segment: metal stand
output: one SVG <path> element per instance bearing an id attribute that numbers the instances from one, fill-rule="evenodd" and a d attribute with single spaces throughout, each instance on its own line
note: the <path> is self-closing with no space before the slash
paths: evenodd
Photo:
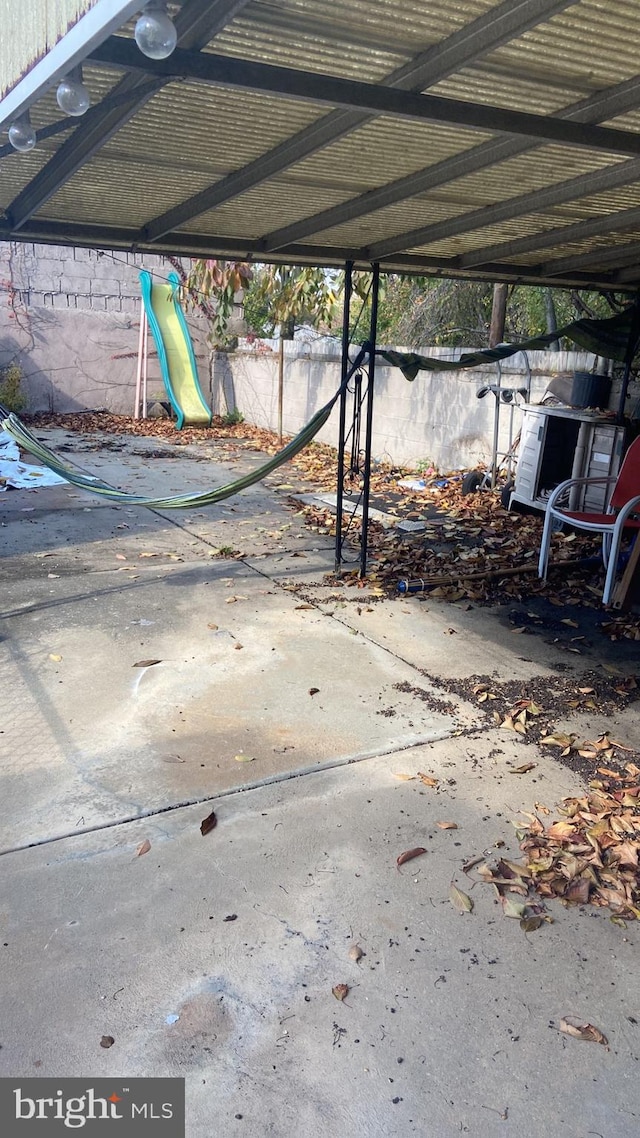
<path id="1" fill-rule="evenodd" d="M 349 261 L 345 267 L 345 293 L 343 314 L 341 379 L 342 389 L 340 400 L 337 481 L 335 567 L 337 573 L 345 561 L 344 544 L 352 521 L 360 507 L 362 523 L 359 562 L 359 576 L 365 577 L 367 557 L 373 408 L 380 268 L 376 262 L 372 268 L 371 312 L 369 337 L 358 353 L 353 364 L 349 360 L 349 335 L 353 264 Z M 343 533 L 344 505 L 344 465 L 346 448 L 350 444 L 351 453 L 350 472 L 362 474 L 362 486 L 356 503 L 349 502 L 350 519 Z M 347 428 L 347 401 L 351 398 L 352 404 L 351 422 Z M 348 381 L 354 375 L 355 381 L 352 390 L 349 390 Z"/>
<path id="2" fill-rule="evenodd" d="M 148 320 L 143 304 L 141 313 L 139 337 L 134 412 L 133 419 L 141 418 L 146 419 L 147 415 L 148 364 Z"/>

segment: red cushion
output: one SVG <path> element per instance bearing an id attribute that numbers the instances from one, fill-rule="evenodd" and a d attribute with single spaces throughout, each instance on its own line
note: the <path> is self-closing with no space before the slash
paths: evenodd
<path id="1" fill-rule="evenodd" d="M 615 524 L 616 518 L 615 514 L 584 513 L 562 510 L 562 516 L 569 519 L 573 519 L 594 525 L 605 525 L 610 528 Z M 625 526 L 640 528 L 640 518 L 632 516 L 625 521 Z"/>

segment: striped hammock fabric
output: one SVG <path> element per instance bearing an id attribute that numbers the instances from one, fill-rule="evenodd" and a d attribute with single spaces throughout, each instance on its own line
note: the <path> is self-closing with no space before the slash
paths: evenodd
<path id="1" fill-rule="evenodd" d="M 2 427 L 22 448 L 37 458 L 41 463 L 73 485 L 109 500 L 132 505 L 166 510 L 175 509 L 188 509 L 215 504 L 228 498 L 258 482 L 296 455 L 309 444 L 327 421 L 334 405 L 340 394 L 340 389 L 324 407 L 319 410 L 302 430 L 280 451 L 257 469 L 235 481 L 208 491 L 153 498 L 132 494 L 118 489 L 93 476 L 80 473 L 58 456 L 35 437 L 15 414 L 11 413 L 2 422 Z"/>

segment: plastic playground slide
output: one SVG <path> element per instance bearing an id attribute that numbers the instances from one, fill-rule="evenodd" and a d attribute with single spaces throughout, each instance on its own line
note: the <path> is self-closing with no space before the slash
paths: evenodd
<path id="1" fill-rule="evenodd" d="M 158 354 L 163 380 L 168 397 L 177 419 L 176 426 L 179 430 L 185 425 L 209 425 L 211 421 L 211 412 L 204 399 L 199 383 L 196 362 L 184 314 L 177 299 L 178 276 L 174 272 L 168 276 L 169 284 L 154 283 L 152 276 L 148 271 L 140 271 L 140 279 L 143 302 Z"/>

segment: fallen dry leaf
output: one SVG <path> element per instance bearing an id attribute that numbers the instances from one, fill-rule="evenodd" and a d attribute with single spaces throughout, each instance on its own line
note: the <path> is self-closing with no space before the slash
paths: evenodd
<path id="1" fill-rule="evenodd" d="M 560 1031 L 573 1037 L 583 1041 L 594 1042 L 608 1047 L 608 1040 L 600 1030 L 590 1023 L 582 1023 L 574 1017 L 563 1017 L 560 1021 Z"/>
<path id="2" fill-rule="evenodd" d="M 443 830 L 454 830 L 458 828 L 458 824 L 454 822 L 450 821 L 437 821 L 436 823 L 437 827 Z"/>
<path id="3" fill-rule="evenodd" d="M 538 930 L 544 922 L 544 918 L 538 914 L 534 914 L 521 918 L 520 927 L 523 932 L 527 933 Z"/>
<path id="4" fill-rule="evenodd" d="M 501 894 L 500 899 L 505 917 L 521 920 L 525 917 L 526 905 L 515 900 L 507 894 Z"/>
<path id="5" fill-rule="evenodd" d="M 562 732 L 555 732 L 548 735 L 541 737 L 539 741 L 540 745 L 547 745 L 558 746 L 564 748 L 571 748 L 577 737 L 574 733 L 570 735 Z"/>
<path id="6" fill-rule="evenodd" d="M 433 788 L 437 787 L 439 784 L 439 779 L 433 777 L 422 773 L 423 772 L 418 772 L 418 776 L 422 783 L 427 786 Z"/>
<path id="7" fill-rule="evenodd" d="M 342 983 L 337 985 L 332 988 L 332 993 L 336 999 L 340 1001 L 344 1001 L 349 992 L 349 987 L 346 983 Z"/>
<path id="8" fill-rule="evenodd" d="M 508 768 L 508 773 L 515 774 L 521 774 L 526 773 L 535 768 L 537 764 L 534 762 L 527 762 L 515 768 Z"/>
<path id="9" fill-rule="evenodd" d="M 136 662 L 132 666 L 136 668 L 145 668 L 153 666 L 158 664 L 163 661 L 159 659 L 149 659 Z"/>
<path id="10" fill-rule="evenodd" d="M 137 848 L 137 856 L 139 857 L 149 852 L 151 848 L 151 844 L 149 840 L 145 839 Z"/>
<path id="11" fill-rule="evenodd" d="M 454 908 L 460 913 L 470 913 L 473 908 L 473 902 L 469 896 L 463 892 L 452 882 L 449 891 L 449 899 Z"/>
<path id="12" fill-rule="evenodd" d="M 253 756 L 243 754 L 239 753 L 234 756 L 235 761 L 242 763 L 249 763 L 255 761 L 255 757 Z"/>
<path id="13" fill-rule="evenodd" d="M 202 835 L 205 836 L 213 830 L 217 824 L 217 818 L 215 812 L 211 810 L 211 813 L 201 822 L 200 829 Z"/>
<path id="14" fill-rule="evenodd" d="M 405 773 L 396 773 L 392 776 L 396 779 L 400 781 L 411 781 L 416 777 Z"/>
<path id="15" fill-rule="evenodd" d="M 427 850 L 423 847 L 415 847 L 400 854 L 397 859 L 397 866 L 399 867 L 409 861 L 427 852 Z"/>

